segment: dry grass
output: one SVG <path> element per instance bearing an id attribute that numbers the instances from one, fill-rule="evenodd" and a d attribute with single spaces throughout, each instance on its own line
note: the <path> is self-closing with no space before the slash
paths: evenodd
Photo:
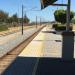
<path id="1" fill-rule="evenodd" d="M 11 33 L 14 32 L 20 31 L 22 28 L 21 26 L 17 27 L 12 27 L 10 28 L 6 31 L 2 31 L 1 30 L 0 35 L 6 35 Z M 32 28 L 36 26 L 24 26 L 24 28 L 25 30 L 31 28 Z"/>

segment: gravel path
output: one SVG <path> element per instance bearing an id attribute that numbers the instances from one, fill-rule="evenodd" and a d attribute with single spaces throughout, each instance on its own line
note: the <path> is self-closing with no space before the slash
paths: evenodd
<path id="1" fill-rule="evenodd" d="M 7 53 L 15 47 L 25 40 L 30 36 L 39 30 L 39 28 L 35 29 L 37 28 L 31 28 L 33 29 L 26 30 L 24 31 L 24 35 L 21 35 L 21 32 L 19 32 L 9 35 L 1 37 L 0 38 L 0 57 L 1 57 Z"/>

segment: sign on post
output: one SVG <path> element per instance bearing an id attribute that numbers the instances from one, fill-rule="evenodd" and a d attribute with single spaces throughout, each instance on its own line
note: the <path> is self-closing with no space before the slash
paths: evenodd
<path id="1" fill-rule="evenodd" d="M 55 3 L 57 0 L 41 0 L 41 9 L 43 9 L 50 5 L 51 4 Z"/>
<path id="2" fill-rule="evenodd" d="M 70 24 L 70 5 L 71 7 L 70 3 L 71 5 L 71 0 L 68 0 L 68 3 L 66 4 L 55 4 L 56 1 L 59 1 L 57 0 L 41 0 L 41 9 L 43 9 L 50 5 L 55 6 L 66 6 L 67 8 L 67 15 L 66 19 L 67 19 L 66 31 L 62 33 L 62 38 L 63 36 L 62 41 L 63 39 L 62 44 L 62 58 L 65 60 L 73 60 L 74 52 L 74 32 L 69 30 Z"/>

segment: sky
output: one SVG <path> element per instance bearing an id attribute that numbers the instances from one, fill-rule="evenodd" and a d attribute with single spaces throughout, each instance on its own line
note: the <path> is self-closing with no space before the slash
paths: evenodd
<path id="1" fill-rule="evenodd" d="M 22 15 L 22 3 L 24 6 L 24 13 L 25 15 L 25 11 L 28 18 L 29 18 L 31 22 L 37 21 L 36 20 L 36 15 L 38 19 L 39 22 L 41 17 L 42 21 L 54 21 L 54 15 L 53 14 L 56 9 L 67 9 L 64 7 L 52 6 L 48 6 L 48 7 L 42 10 L 41 11 L 41 7 L 40 0 L 0 0 L 0 10 L 2 10 L 10 14 L 8 15 L 11 16 L 16 13 L 17 13 L 17 14 L 20 18 Z M 71 0 L 71 10 L 75 12 L 75 0 Z M 55 3 L 67 3 L 67 0 L 59 0 Z"/>

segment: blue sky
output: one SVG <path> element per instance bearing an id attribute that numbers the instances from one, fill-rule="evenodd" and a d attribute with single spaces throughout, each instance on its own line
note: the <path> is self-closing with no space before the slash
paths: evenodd
<path id="1" fill-rule="evenodd" d="M 55 6 L 57 7 L 51 6 L 50 6 L 46 8 L 43 10 L 41 12 L 40 8 L 41 9 L 40 5 L 41 7 L 40 2 L 40 0 L 0 0 L 0 10 L 3 10 L 9 13 L 10 16 L 16 13 L 17 13 L 20 18 L 22 13 L 21 12 L 22 8 L 21 10 L 22 3 L 25 7 L 24 10 L 24 12 L 25 10 L 28 17 L 28 19 L 29 17 L 31 21 L 35 21 L 36 15 L 38 18 L 38 22 L 40 17 L 43 19 L 41 20 L 52 21 L 54 20 L 54 16 L 53 13 L 57 8 L 60 9 L 64 9 L 64 7 L 59 7 Z M 72 1 L 71 4 L 71 10 L 75 11 L 75 0 L 70 0 Z M 40 10 L 40 11 L 31 11 L 29 10 L 31 9 L 34 8 L 33 10 Z M 55 3 L 61 3 L 62 1 L 62 0 L 59 0 Z M 64 3 L 66 3 L 67 0 L 63 0 L 63 2 Z"/>

